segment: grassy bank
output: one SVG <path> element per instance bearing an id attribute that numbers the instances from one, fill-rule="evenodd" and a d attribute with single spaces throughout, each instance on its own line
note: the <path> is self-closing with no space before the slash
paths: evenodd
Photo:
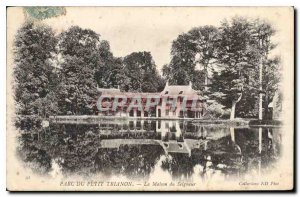
<path id="1" fill-rule="evenodd" d="M 282 122 L 278 120 L 253 120 L 249 121 L 249 126 L 254 127 L 264 127 L 277 126 L 281 126 L 282 124 Z"/>
<path id="2" fill-rule="evenodd" d="M 249 126 L 249 120 L 243 119 L 230 120 L 226 119 L 207 119 L 203 120 L 199 119 L 197 120 L 193 120 L 193 123 L 210 126 L 214 126 L 216 125 L 224 127 L 224 126 L 229 127 L 245 127 Z"/>
<path id="3" fill-rule="evenodd" d="M 263 120 L 247 119 L 243 119 L 241 118 L 233 120 L 225 119 L 204 119 L 182 118 L 168 118 L 146 117 L 124 117 L 102 116 L 95 116 L 83 115 L 81 116 L 50 116 L 49 120 L 55 122 L 66 123 L 71 122 L 84 123 L 88 124 L 89 123 L 95 123 L 103 121 L 108 122 L 118 122 L 120 123 L 125 122 L 129 120 L 177 120 L 182 121 L 184 120 L 191 121 L 196 124 L 207 125 L 216 125 L 220 126 L 237 127 L 242 127 L 249 126 L 253 127 L 258 126 L 280 126 L 281 122 L 277 120 Z"/>

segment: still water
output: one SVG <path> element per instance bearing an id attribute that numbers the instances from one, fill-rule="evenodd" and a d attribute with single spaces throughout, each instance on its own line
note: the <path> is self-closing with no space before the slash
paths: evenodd
<path id="1" fill-rule="evenodd" d="M 36 129 L 20 134 L 19 139 L 18 153 L 25 166 L 29 167 L 37 173 L 49 176 L 62 176 L 79 175 L 85 177 L 100 174 L 105 177 L 120 176 L 133 180 L 146 180 L 150 177 L 159 174 L 167 175 L 174 180 L 210 179 L 214 176 L 222 177 L 227 179 L 241 178 L 250 175 L 255 176 L 270 172 L 276 164 L 276 160 L 280 157 L 281 145 L 281 137 L 280 128 L 235 128 L 222 125 L 207 125 L 190 121 L 127 120 L 127 121 L 80 124 L 50 123 L 49 127 Z"/>

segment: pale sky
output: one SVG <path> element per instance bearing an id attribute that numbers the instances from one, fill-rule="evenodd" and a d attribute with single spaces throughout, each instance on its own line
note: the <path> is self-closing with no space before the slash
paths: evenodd
<path id="1" fill-rule="evenodd" d="M 244 8 L 200 7 L 133 7 L 66 7 L 66 15 L 45 20 L 41 22 L 48 24 L 58 33 L 69 28 L 71 25 L 77 25 L 83 28 L 89 28 L 100 34 L 102 39 L 109 41 L 114 56 L 119 57 L 123 57 L 133 52 L 144 51 L 150 51 L 159 70 L 165 64 L 169 63 L 170 57 L 171 43 L 180 34 L 189 31 L 191 28 L 204 25 L 211 25 L 218 26 L 223 19 L 228 19 L 236 15 L 250 17 L 254 18 L 259 17 L 272 23 L 278 32 L 274 38 L 274 42 L 280 44 L 274 53 L 281 54 L 285 49 L 284 43 L 288 43 L 290 38 L 287 34 L 286 23 L 290 21 L 291 13 L 291 9 L 287 8 L 274 7 L 264 8 L 260 7 Z M 9 8 L 8 13 L 8 20 L 15 17 L 14 26 L 7 26 L 15 31 L 24 21 L 24 15 L 21 8 Z M 9 15 L 10 11 L 12 15 Z"/>

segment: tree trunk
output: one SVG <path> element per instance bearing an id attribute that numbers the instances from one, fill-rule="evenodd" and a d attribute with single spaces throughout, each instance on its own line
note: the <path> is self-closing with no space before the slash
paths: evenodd
<path id="1" fill-rule="evenodd" d="M 235 112 L 236 104 L 241 100 L 242 96 L 242 93 L 236 101 L 232 101 L 232 105 L 231 109 L 230 120 L 234 120 L 235 118 Z"/>
<path id="2" fill-rule="evenodd" d="M 208 89 L 208 85 L 207 87 L 208 83 L 208 76 L 206 72 L 205 77 L 205 90 L 207 93 Z"/>
<path id="3" fill-rule="evenodd" d="M 236 143 L 235 142 L 235 132 L 233 127 L 230 127 L 230 133 L 232 142 Z"/>
<path id="4" fill-rule="evenodd" d="M 208 65 L 205 65 L 204 68 L 205 82 L 204 81 L 205 85 L 204 83 L 205 87 L 205 90 L 207 93 L 208 89 L 208 85 L 207 87 L 208 83 L 208 68 L 207 70 Z"/>
<path id="5" fill-rule="evenodd" d="M 230 120 L 234 120 L 235 116 L 235 112 L 236 104 L 238 102 L 233 101 L 232 104 L 230 118 Z"/>
<path id="6" fill-rule="evenodd" d="M 264 119 L 269 119 L 267 120 L 271 119 L 271 115 L 270 117 L 268 106 L 269 108 L 268 104 L 269 106 L 269 97 L 267 92 L 265 93 L 264 104 L 264 117 L 263 115 Z"/>
<path id="7" fill-rule="evenodd" d="M 259 66 L 259 120 L 262 120 L 263 117 L 262 110 L 263 112 L 262 107 L 263 98 L 262 91 L 262 77 L 263 73 L 262 72 L 263 70 L 262 59 Z"/>

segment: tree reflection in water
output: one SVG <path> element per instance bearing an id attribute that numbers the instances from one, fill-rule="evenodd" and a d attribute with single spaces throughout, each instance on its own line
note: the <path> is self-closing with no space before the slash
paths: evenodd
<path id="1" fill-rule="evenodd" d="M 18 154 L 26 166 L 41 174 L 48 174 L 52 170 L 52 164 L 54 160 L 60 168 L 61 173 L 65 176 L 75 174 L 85 176 L 89 176 L 99 173 L 108 177 L 115 175 L 120 175 L 125 176 L 130 179 L 140 179 L 147 180 L 156 168 L 160 168 L 169 173 L 174 179 L 187 180 L 191 180 L 196 177 L 204 179 L 209 179 L 209 174 L 220 173 L 227 178 L 242 177 L 252 170 L 259 174 L 262 170 L 266 172 L 274 167 L 276 161 L 280 155 L 280 148 L 281 142 L 279 129 L 266 128 L 261 130 L 254 128 L 236 128 L 234 129 L 214 127 L 195 126 L 196 130 L 192 130 L 190 125 L 178 133 L 178 131 L 173 131 L 176 126 L 172 126 L 172 131 L 161 132 L 155 130 L 131 130 L 126 127 L 114 126 L 105 128 L 101 127 L 97 124 L 50 124 L 49 128 L 34 127 L 30 130 L 27 129 L 22 131 L 19 138 Z M 259 140 L 259 132 L 261 132 L 261 140 Z M 28 122 L 21 125 L 30 125 Z"/>
<path id="2" fill-rule="evenodd" d="M 159 159 L 162 154 L 164 154 L 162 147 L 155 145 L 137 145 L 131 146 L 127 145 L 123 145 L 116 149 L 99 149 L 96 157 L 95 164 L 95 169 L 108 175 L 113 175 L 122 174 L 134 179 L 137 178 L 148 179 L 149 176 L 155 165 Z"/>

